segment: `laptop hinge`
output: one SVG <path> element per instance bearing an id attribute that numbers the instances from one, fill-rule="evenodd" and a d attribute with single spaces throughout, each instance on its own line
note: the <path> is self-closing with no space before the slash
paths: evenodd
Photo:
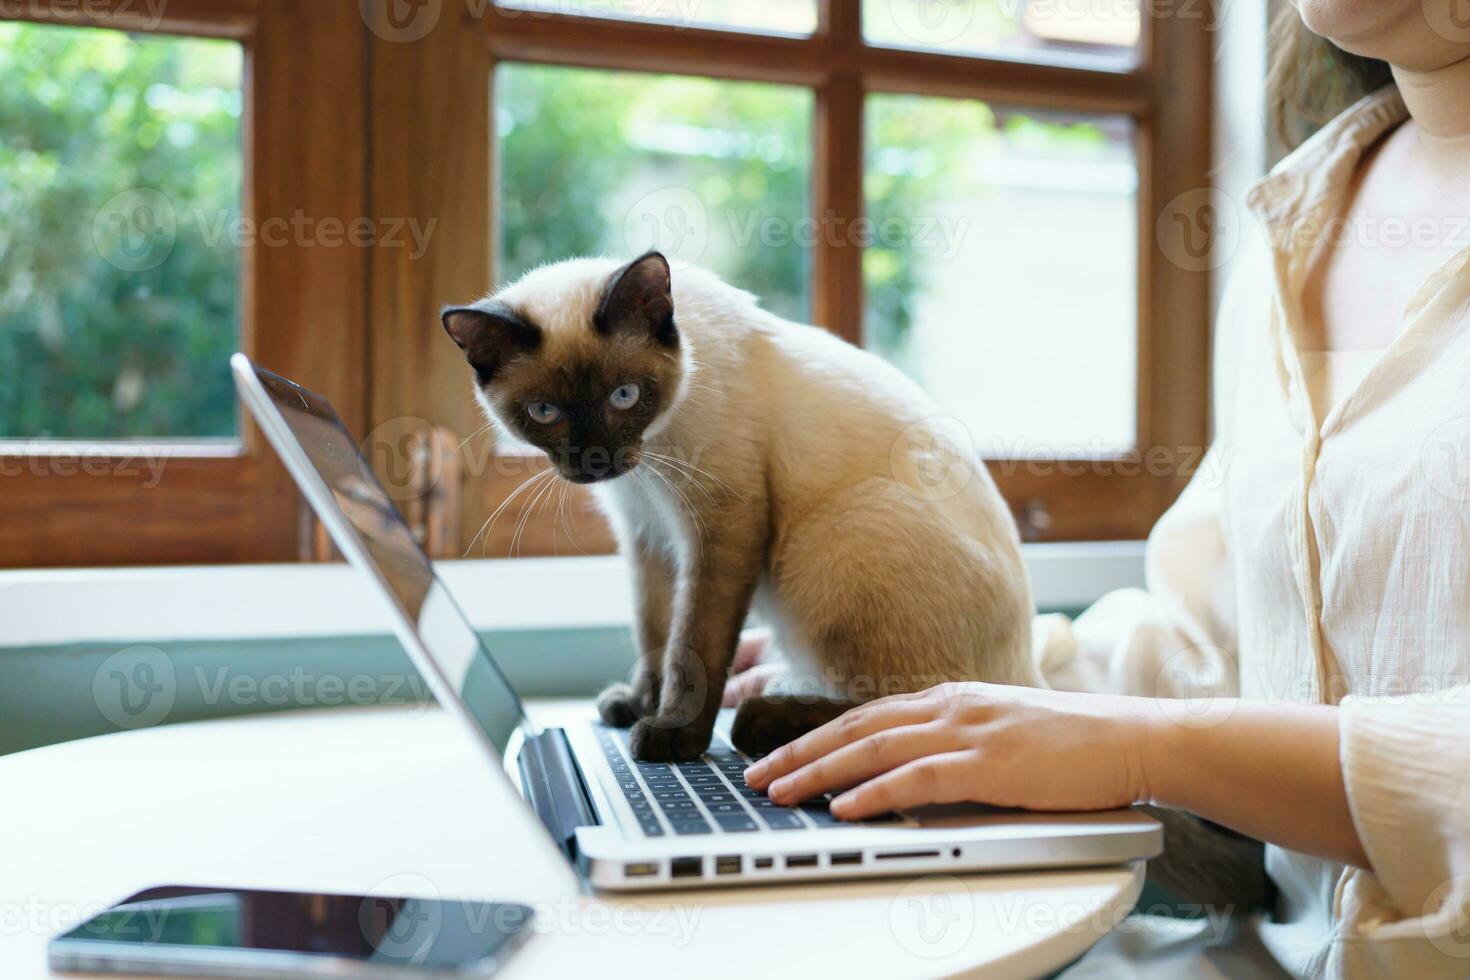
<path id="1" fill-rule="evenodd" d="M 557 843 L 571 859 L 576 860 L 576 831 L 578 827 L 595 825 L 599 823 L 579 767 L 575 764 L 568 739 L 561 728 L 550 728 L 526 739 L 518 759 L 518 766 L 528 800 Z"/>

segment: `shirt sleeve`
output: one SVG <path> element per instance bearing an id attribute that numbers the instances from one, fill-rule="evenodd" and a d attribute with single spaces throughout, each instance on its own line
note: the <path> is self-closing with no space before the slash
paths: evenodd
<path id="1" fill-rule="evenodd" d="M 1400 962 L 1404 956 L 1449 967 L 1457 977 L 1470 973 L 1470 685 L 1435 693 L 1383 698 L 1345 697 L 1339 709 L 1340 756 L 1352 819 L 1373 871 L 1350 873 L 1343 890 L 1341 914 L 1344 938 L 1370 941 L 1360 952 L 1385 962 Z M 1441 969 L 1418 975 L 1441 975 Z"/>
<path id="2" fill-rule="evenodd" d="M 1220 456 L 1212 449 L 1205 457 L 1183 494 L 1153 528 L 1145 548 L 1145 588 L 1122 589 L 1105 595 L 1074 620 L 1062 615 L 1038 616 L 1034 633 L 1037 662 L 1048 684 L 1057 689 L 1168 697 L 1232 696 L 1239 691 L 1233 650 L 1231 585 L 1220 518 Z"/>

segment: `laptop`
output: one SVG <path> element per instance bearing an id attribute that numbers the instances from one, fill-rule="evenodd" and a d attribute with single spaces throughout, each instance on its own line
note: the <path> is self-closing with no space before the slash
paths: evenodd
<path id="1" fill-rule="evenodd" d="M 752 761 L 729 742 L 730 711 L 723 712 L 711 745 L 701 760 L 675 764 L 639 762 L 630 753 L 627 731 L 603 725 L 593 717 L 572 727 L 539 729 L 527 718 L 521 700 L 448 591 L 336 413 L 324 398 L 235 354 L 231 364 L 240 395 L 335 543 L 389 610 L 395 631 L 442 707 L 457 717 L 484 755 L 487 773 L 502 770 L 586 882 L 606 890 L 676 889 L 761 882 L 1112 865 L 1155 856 L 1162 848 L 1162 827 L 1138 810 L 1043 814 L 966 805 L 922 808 L 863 822 L 843 822 L 830 815 L 826 798 L 784 808 L 744 785 L 743 772 Z"/>

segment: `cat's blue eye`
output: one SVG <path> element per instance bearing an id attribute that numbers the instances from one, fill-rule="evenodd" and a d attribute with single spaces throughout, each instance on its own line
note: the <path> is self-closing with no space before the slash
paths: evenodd
<path id="1" fill-rule="evenodd" d="M 614 409 L 625 410 L 632 408 L 638 402 L 640 395 L 640 386 L 635 383 L 629 383 L 620 386 L 613 391 L 609 397 L 609 403 Z"/>
<path id="2" fill-rule="evenodd" d="M 544 425 L 550 425 L 560 420 L 563 413 L 558 407 L 549 402 L 544 401 L 530 402 L 526 407 L 527 414 L 534 422 Z"/>

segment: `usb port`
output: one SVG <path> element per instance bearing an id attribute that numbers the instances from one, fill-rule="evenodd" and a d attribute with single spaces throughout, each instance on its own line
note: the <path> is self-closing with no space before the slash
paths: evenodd
<path id="1" fill-rule="evenodd" d="M 831 866 L 858 865 L 862 863 L 862 856 L 861 852 L 841 852 L 831 854 L 829 860 Z"/>
<path id="2" fill-rule="evenodd" d="M 773 857 L 755 857 L 753 861 L 755 869 L 769 869 L 773 867 Z"/>
<path id="3" fill-rule="evenodd" d="M 702 876 L 702 859 L 697 857 L 682 857 L 671 859 L 671 875 L 675 878 L 698 877 Z"/>
<path id="4" fill-rule="evenodd" d="M 809 855 L 795 855 L 786 857 L 786 866 L 789 868 L 806 867 L 815 867 L 819 861 L 815 854 Z"/>
<path id="5" fill-rule="evenodd" d="M 624 871 L 625 877 L 642 877 L 651 876 L 656 873 L 656 866 L 652 863 L 630 863 L 624 865 Z"/>
<path id="6" fill-rule="evenodd" d="M 741 872 L 741 858 L 738 856 L 720 856 L 716 858 L 716 874 L 720 875 L 737 874 Z"/>

